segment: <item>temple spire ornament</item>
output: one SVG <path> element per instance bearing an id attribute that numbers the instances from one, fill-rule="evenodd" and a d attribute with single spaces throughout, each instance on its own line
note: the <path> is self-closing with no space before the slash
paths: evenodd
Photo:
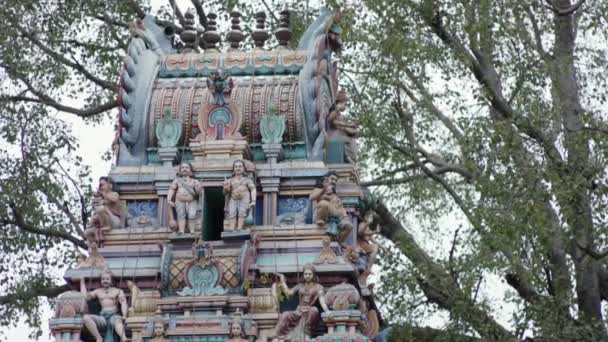
<path id="1" fill-rule="evenodd" d="M 256 22 L 256 27 L 254 31 L 253 31 L 251 35 L 254 41 L 254 43 L 257 49 L 263 49 L 265 42 L 270 36 L 270 35 L 265 29 L 266 14 L 264 11 L 260 11 L 255 14 Z"/>
<path id="2" fill-rule="evenodd" d="M 275 30 L 274 34 L 278 41 L 280 49 L 285 49 L 289 48 L 289 43 L 292 35 L 292 31 L 290 28 L 290 12 L 286 3 L 283 8 L 279 13 L 279 29 Z"/>
<path id="3" fill-rule="evenodd" d="M 185 21 L 184 30 L 180 34 L 180 38 L 184 45 L 180 52 L 183 53 L 198 52 L 198 34 L 196 30 L 195 23 L 195 17 L 193 12 L 190 8 L 185 14 Z"/>
<path id="4" fill-rule="evenodd" d="M 207 45 L 207 49 L 212 50 L 217 50 L 218 47 L 216 45 L 221 42 L 221 37 L 217 30 L 217 15 L 214 11 L 210 11 L 207 16 L 207 28 L 203 34 L 203 38 Z"/>
<path id="5" fill-rule="evenodd" d="M 226 38 L 230 44 L 230 50 L 238 50 L 241 42 L 244 40 L 245 36 L 241 28 L 240 23 L 240 18 L 242 15 L 236 6 L 235 6 L 233 10 L 231 11 L 230 16 L 232 17 L 231 22 L 231 30 L 227 33 Z"/>

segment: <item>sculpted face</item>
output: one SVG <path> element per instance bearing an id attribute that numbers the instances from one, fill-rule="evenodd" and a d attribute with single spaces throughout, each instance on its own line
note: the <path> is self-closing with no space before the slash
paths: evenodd
<path id="1" fill-rule="evenodd" d="M 155 322 L 154 325 L 154 336 L 156 337 L 160 337 L 164 336 L 164 324 L 161 322 Z"/>
<path id="2" fill-rule="evenodd" d="M 103 273 L 101 276 L 101 283 L 102 287 L 107 288 L 109 288 L 110 287 L 112 283 L 112 279 L 111 275 L 107 273 Z"/>
<path id="3" fill-rule="evenodd" d="M 231 327 L 231 336 L 234 337 L 240 337 L 242 332 L 242 330 L 241 325 L 237 323 L 233 323 Z"/>
<path id="4" fill-rule="evenodd" d="M 192 176 L 192 171 L 190 165 L 186 163 L 182 163 L 180 166 L 179 171 L 181 176 Z"/>
<path id="5" fill-rule="evenodd" d="M 324 178 L 323 183 L 323 187 L 326 193 L 331 193 L 335 192 L 335 188 L 337 180 L 337 178 L 335 175 L 331 175 L 328 177 Z"/>
<path id="6" fill-rule="evenodd" d="M 303 275 L 305 282 L 311 282 L 313 280 L 314 276 L 314 274 L 312 270 L 308 269 L 306 269 Z"/>
<path id="7" fill-rule="evenodd" d="M 98 187 L 98 191 L 101 192 L 106 193 L 111 191 L 112 189 L 112 185 L 111 183 L 104 179 L 100 179 Z"/>
<path id="8" fill-rule="evenodd" d="M 233 168 L 233 173 L 236 175 L 241 175 L 245 172 L 245 168 L 243 163 L 244 162 L 238 161 L 234 163 Z"/>
<path id="9" fill-rule="evenodd" d="M 336 103 L 336 109 L 340 112 L 344 112 L 346 109 L 348 105 L 348 101 L 341 101 Z"/>

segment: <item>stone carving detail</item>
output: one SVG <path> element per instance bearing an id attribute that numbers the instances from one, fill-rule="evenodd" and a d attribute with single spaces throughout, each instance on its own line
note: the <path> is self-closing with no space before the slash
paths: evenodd
<path id="1" fill-rule="evenodd" d="M 225 198 L 225 208 L 224 231 L 239 231 L 243 230 L 246 219 L 249 216 L 252 223 L 252 216 L 254 209 L 256 197 L 256 190 L 255 183 L 245 175 L 246 169 L 244 161 L 240 160 L 236 160 L 233 164 L 233 177 L 224 181 L 223 190 Z"/>
<path id="2" fill-rule="evenodd" d="M 347 121 L 342 114 L 347 108 L 349 101 L 348 95 L 344 89 L 341 89 L 337 94 L 334 106 L 328 117 L 329 126 L 335 131 L 330 140 L 342 140 L 344 144 L 344 150 L 345 158 L 348 163 L 355 163 L 357 151 L 355 138 L 359 137 L 359 129 L 358 124 Z"/>
<path id="3" fill-rule="evenodd" d="M 373 236 L 378 233 L 378 227 L 372 228 L 376 214 L 373 210 L 367 210 L 363 215 L 358 226 L 358 235 L 357 242 L 359 255 L 365 255 L 367 259 L 366 262 L 362 263 L 357 262 L 358 265 L 362 264 L 363 268 L 357 267 L 360 273 L 359 278 L 359 284 L 361 288 L 367 288 L 367 278 L 371 273 L 371 268 L 375 263 L 379 248 L 377 243 L 374 239 Z"/>
<path id="4" fill-rule="evenodd" d="M 182 134 L 182 124 L 180 120 L 171 118 L 169 114 L 167 116 L 158 122 L 156 126 L 156 137 L 158 142 L 158 146 L 162 148 L 171 148 L 177 146 Z"/>
<path id="5" fill-rule="evenodd" d="M 92 216 L 87 228 L 84 233 L 88 244 L 95 241 L 99 246 L 105 239 L 105 234 L 113 229 L 125 227 L 127 214 L 125 209 L 120 200 L 119 194 L 113 190 L 113 180 L 109 177 L 104 176 L 99 179 L 98 189 L 93 198 L 93 203 L 95 214 Z"/>
<path id="6" fill-rule="evenodd" d="M 343 242 L 353 227 L 342 204 L 342 202 L 336 192 L 336 188 L 337 176 L 335 172 L 330 171 L 318 180 L 316 187 L 309 197 L 311 201 L 316 202 L 316 209 L 314 215 L 314 222 L 321 228 L 325 228 L 328 235 L 333 236 L 338 242 Z"/>
<path id="7" fill-rule="evenodd" d="M 242 320 L 241 313 L 237 308 L 237 312 L 232 316 L 232 320 L 229 324 L 229 329 L 230 333 L 227 342 L 249 342 L 246 338 L 245 332 Z"/>
<path id="8" fill-rule="evenodd" d="M 260 131 L 262 138 L 262 143 L 267 144 L 280 144 L 286 127 L 286 117 L 284 116 L 273 114 L 265 114 L 267 115 L 262 115 L 260 125 Z"/>
<path id="9" fill-rule="evenodd" d="M 268 288 L 250 288 L 247 292 L 248 299 L 249 303 L 249 313 L 275 313 L 279 311 L 279 304 L 276 296 L 272 294 L 272 289 Z"/>
<path id="10" fill-rule="evenodd" d="M 103 268 L 106 266 L 104 258 L 99 254 L 98 249 L 97 242 L 92 241 L 88 243 L 88 252 L 89 252 L 88 256 L 79 262 L 78 267 L 81 268 L 85 267 L 98 268 Z"/>
<path id="11" fill-rule="evenodd" d="M 355 309 L 360 301 L 360 295 L 356 287 L 350 284 L 344 282 L 340 284 L 332 287 L 327 291 L 326 298 L 327 305 L 333 310 L 338 311 Z"/>
<path id="12" fill-rule="evenodd" d="M 336 255 L 331 248 L 331 239 L 327 236 L 323 238 L 323 242 L 322 249 L 320 253 L 319 257 L 316 258 L 313 263 L 316 264 L 326 264 L 324 263 L 333 264 L 338 262 L 337 257 Z"/>
<path id="13" fill-rule="evenodd" d="M 81 279 L 81 292 L 88 300 L 97 299 L 102 307 L 99 315 L 87 314 L 83 315 L 83 322 L 88 331 L 93 335 L 97 342 L 115 342 L 114 334 L 118 335 L 120 341 L 124 342 L 127 341 L 123 322 L 123 318 L 127 316 L 127 303 L 126 298 L 122 290 L 112 286 L 112 273 L 107 269 L 101 273 L 101 282 L 102 288 L 96 289 L 90 292 L 87 291 L 85 279 Z"/>
<path id="14" fill-rule="evenodd" d="M 65 292 L 58 296 L 55 307 L 55 318 L 68 318 L 83 315 L 87 313 L 88 309 L 86 301 L 86 297 L 83 293 L 76 291 L 69 291 Z"/>
<path id="15" fill-rule="evenodd" d="M 157 291 L 142 291 L 136 286 L 134 282 L 129 280 L 127 283 L 127 287 L 130 291 L 130 295 L 131 305 L 128 310 L 128 317 L 137 316 L 148 316 L 152 314 L 156 311 L 157 307 L 157 303 L 160 298 L 160 293 Z"/>
<path id="16" fill-rule="evenodd" d="M 279 214 L 277 217 L 277 222 L 280 224 L 302 224 L 306 223 L 308 209 L 310 202 L 308 198 L 288 198 L 282 197 L 284 198 L 279 198 L 278 207 Z"/>
<path id="17" fill-rule="evenodd" d="M 287 286 L 284 275 L 279 274 L 280 279 L 280 283 L 272 285 L 276 293 L 279 285 L 288 297 L 298 292 L 299 298 L 299 303 L 295 311 L 287 311 L 282 313 L 275 329 L 275 334 L 278 339 L 283 339 L 295 342 L 305 342 L 309 340 L 312 331 L 318 322 L 319 318 L 319 312 L 315 305 L 318 301 L 324 311 L 329 311 L 325 301 L 323 286 L 317 283 L 316 279 L 314 266 L 310 263 L 303 266 L 303 281 L 291 289 Z"/>
<path id="18" fill-rule="evenodd" d="M 200 224 L 198 220 L 200 216 L 199 213 L 198 197 L 202 190 L 202 186 L 200 182 L 192 178 L 193 172 L 192 165 L 188 163 L 182 163 L 179 167 L 179 171 L 177 176 L 170 186 L 167 197 L 169 209 L 170 226 L 173 230 L 177 229 L 179 233 L 185 233 L 187 227 L 191 233 L 194 233 Z M 173 218 L 173 212 L 172 208 L 174 208 L 178 218 Z"/>
<path id="19" fill-rule="evenodd" d="M 209 296 L 226 294 L 227 290 L 218 285 L 221 278 L 220 269 L 215 262 L 211 260 L 213 252 L 211 245 L 203 243 L 195 243 L 193 246 L 193 252 L 195 258 L 186 270 L 186 279 L 189 286 L 176 293 L 180 296 Z"/>
<path id="20" fill-rule="evenodd" d="M 154 321 L 153 326 L 152 338 L 149 342 L 167 342 L 169 341 L 166 336 L 166 325 L 162 318 L 160 317 L 156 317 Z"/>
<path id="21" fill-rule="evenodd" d="M 198 119 L 199 126 L 201 133 L 194 139 L 199 141 L 208 140 L 243 139 L 238 130 L 240 128 L 242 119 L 238 107 L 231 103 L 230 98 L 234 85 L 232 78 L 220 70 L 216 70 L 211 74 L 207 80 L 207 87 L 212 96 L 211 102 L 205 104 Z"/>

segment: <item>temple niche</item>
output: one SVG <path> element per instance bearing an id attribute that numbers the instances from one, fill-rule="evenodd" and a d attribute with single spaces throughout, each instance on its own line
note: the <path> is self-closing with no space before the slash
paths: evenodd
<path id="1" fill-rule="evenodd" d="M 357 125 L 344 118 L 349 98 L 338 86 L 337 63 L 333 57 L 342 45 L 339 13 L 324 9 L 305 32 L 296 49 L 291 49 L 290 10 L 277 12 L 276 49 L 267 49 L 269 35 L 264 11 L 255 14 L 251 39 L 256 47 L 248 50 L 241 48 L 245 35 L 238 9 L 229 13 L 232 26 L 223 36 L 218 30 L 217 13 L 208 13 L 206 32 L 197 28 L 195 14 L 188 11 L 178 47 L 151 15 L 131 23 L 132 35 L 121 76 L 119 127 L 114 166 L 100 182 L 100 190 L 92 206 L 96 213 L 87 230 L 88 256 L 82 256 L 78 266 L 67 270 L 64 277 L 74 289 L 59 296 L 50 328 L 57 341 L 120 341 L 126 339 L 139 342 L 162 341 L 374 341 L 383 325 L 367 280 L 377 256 L 372 212 L 368 211 L 356 161 Z M 117 295 L 105 301 L 103 289 L 110 289 Z"/>

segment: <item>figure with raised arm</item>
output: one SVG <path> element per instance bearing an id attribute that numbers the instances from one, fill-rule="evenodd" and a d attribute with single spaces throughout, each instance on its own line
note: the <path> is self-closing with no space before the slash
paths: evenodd
<path id="1" fill-rule="evenodd" d="M 256 188 L 254 182 L 245 175 L 246 170 L 244 160 L 236 160 L 233 164 L 233 174 L 231 178 L 225 180 L 223 186 L 224 195 L 226 199 L 225 208 L 225 222 L 224 227 L 226 231 L 243 230 L 245 220 L 255 205 L 256 195 Z"/>
<path id="2" fill-rule="evenodd" d="M 105 234 L 115 228 L 120 228 L 125 226 L 126 222 L 127 213 L 123 205 L 120 201 L 119 194 L 113 190 L 113 181 L 110 177 L 104 176 L 99 179 L 98 189 L 93 198 L 93 202 L 95 214 L 90 219 L 89 226 L 84 233 L 86 240 L 90 246 L 92 241 L 100 245 L 103 243 Z"/>
<path id="3" fill-rule="evenodd" d="M 313 190 L 309 197 L 310 200 L 317 203 L 314 218 L 315 223 L 321 228 L 326 228 L 328 234 L 332 236 L 339 242 L 343 242 L 346 237 L 353 227 L 344 208 L 341 200 L 336 192 L 336 185 L 338 177 L 334 171 L 330 171 L 317 181 L 316 189 Z"/>
<path id="4" fill-rule="evenodd" d="M 192 234 L 195 230 L 198 208 L 198 197 L 202 190 L 202 186 L 200 182 L 192 177 L 193 173 L 192 164 L 185 162 L 180 164 L 177 176 L 170 186 L 167 197 L 169 209 L 175 208 L 177 216 L 178 233 L 185 233 L 187 227 Z M 171 221 L 169 225 L 175 225 Z"/>
<path id="5" fill-rule="evenodd" d="M 303 266 L 303 281 L 291 289 L 287 286 L 284 274 L 279 274 L 280 282 L 274 286 L 276 288 L 280 286 L 285 294 L 289 297 L 298 292 L 299 298 L 299 303 L 295 311 L 288 311 L 282 313 L 277 324 L 275 335 L 279 340 L 283 339 L 295 342 L 304 342 L 309 340 L 312 332 L 319 320 L 320 315 L 319 311 L 315 305 L 318 301 L 324 311 L 329 311 L 325 301 L 324 290 L 322 285 L 317 283 L 314 266 L 308 263 Z"/>
<path id="6" fill-rule="evenodd" d="M 356 163 L 356 158 L 357 150 L 355 138 L 359 137 L 359 125 L 356 123 L 348 121 L 343 115 L 346 110 L 349 103 L 349 97 L 347 93 L 344 89 L 340 89 L 336 97 L 335 104 L 328 117 L 328 121 L 331 128 L 335 129 L 342 133 L 346 137 L 345 144 L 345 158 L 348 163 Z"/>
<path id="7" fill-rule="evenodd" d="M 101 273 L 101 282 L 102 288 L 96 289 L 90 292 L 87 291 L 84 277 L 80 280 L 81 292 L 86 296 L 87 300 L 96 299 L 100 302 L 101 310 L 99 315 L 87 314 L 83 316 L 83 322 L 86 328 L 93 336 L 97 342 L 119 342 L 114 339 L 114 332 L 119 336 L 119 341 L 127 341 L 123 319 L 127 314 L 127 301 L 123 291 L 120 289 L 112 286 L 112 274 L 108 268 Z"/>

